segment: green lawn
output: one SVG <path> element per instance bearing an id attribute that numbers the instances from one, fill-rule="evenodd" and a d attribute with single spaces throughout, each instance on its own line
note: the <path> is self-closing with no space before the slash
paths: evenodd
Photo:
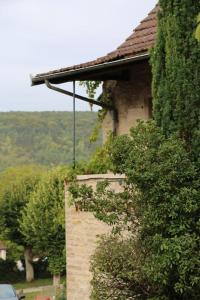
<path id="1" fill-rule="evenodd" d="M 32 292 L 34 293 L 26 293 L 25 296 L 25 300 L 34 300 L 35 298 L 38 294 L 37 292 Z"/>
<path id="2" fill-rule="evenodd" d="M 44 286 L 51 286 L 43 290 L 36 292 L 32 292 L 28 293 L 24 292 L 25 298 L 25 300 L 35 300 L 36 298 L 36 296 L 41 296 L 52 299 L 54 295 L 55 296 L 58 295 L 57 292 L 58 290 L 54 289 L 56 288 L 52 286 L 53 282 L 52 278 L 47 278 L 49 279 L 42 279 L 34 280 L 34 281 L 30 283 L 22 282 L 14 284 L 15 289 L 19 290 L 23 290 L 27 288 L 41 287 Z M 61 278 L 61 284 L 65 283 L 66 278 L 64 277 Z"/>
<path id="3" fill-rule="evenodd" d="M 25 282 L 21 282 L 14 284 L 13 284 L 15 288 L 15 289 L 19 290 L 20 289 L 24 289 L 28 288 L 37 287 L 51 285 L 53 284 L 53 282 L 52 278 L 48 278 L 46 279 L 42 279 L 34 280 L 33 282 L 29 283 Z"/>
<path id="4" fill-rule="evenodd" d="M 52 285 L 53 283 L 53 279 L 51 278 L 47 278 L 45 279 L 39 279 L 32 281 L 34 282 L 29 283 L 25 282 L 21 282 L 14 284 L 13 284 L 16 290 L 24 289 L 28 288 L 44 286 Z M 62 277 L 61 280 L 61 284 L 65 283 L 66 278 L 64 277 Z"/>

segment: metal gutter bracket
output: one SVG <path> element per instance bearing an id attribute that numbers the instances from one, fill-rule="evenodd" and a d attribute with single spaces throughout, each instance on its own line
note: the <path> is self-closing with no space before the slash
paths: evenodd
<path id="1" fill-rule="evenodd" d="M 109 110 L 113 110 L 114 108 L 113 106 L 99 101 L 97 101 L 93 99 L 89 98 L 76 94 L 75 93 L 75 98 L 86 102 L 91 103 L 98 106 L 109 109 Z M 57 92 L 59 92 L 68 96 L 74 97 L 74 93 L 65 90 L 51 84 L 50 83 L 48 80 L 45 80 L 45 83 L 48 88 Z"/>
<path id="2" fill-rule="evenodd" d="M 112 117 L 113 123 L 113 132 L 115 135 L 116 131 L 116 125 L 118 121 L 118 115 L 117 111 L 113 105 L 107 104 L 96 100 L 79 95 L 75 93 L 75 86 L 73 83 L 73 93 L 60 88 L 51 84 L 50 83 L 48 80 L 45 80 L 45 85 L 50 89 L 63 94 L 69 96 L 73 97 L 73 99 L 78 99 L 104 108 L 108 109 Z M 74 103 L 74 101 L 72 102 Z M 72 105 L 74 106 L 74 104 Z M 75 81 L 74 82 L 75 84 Z"/>

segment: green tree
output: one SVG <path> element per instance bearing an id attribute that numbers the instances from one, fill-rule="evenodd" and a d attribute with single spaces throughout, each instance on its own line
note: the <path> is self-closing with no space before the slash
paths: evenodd
<path id="1" fill-rule="evenodd" d="M 11 168 L 1 173 L 0 178 L 0 219 L 2 231 L 1 232 L 1 238 L 8 241 L 8 245 L 11 244 L 10 248 L 14 248 L 11 246 L 15 243 L 16 249 L 20 248 L 17 246 L 23 246 L 24 250 L 24 254 L 26 267 L 26 277 L 27 281 L 32 281 L 34 278 L 34 270 L 32 264 L 32 260 L 33 256 L 32 251 L 32 244 L 27 243 L 24 238 L 19 229 L 22 218 L 22 212 L 25 206 L 29 201 L 30 195 L 33 191 L 38 183 L 43 168 L 35 165 L 25 166 L 15 168 Z"/>
<path id="2" fill-rule="evenodd" d="M 188 149 L 192 149 L 197 159 L 199 159 L 200 147 L 200 107 L 199 103 L 200 87 L 200 45 L 196 39 L 194 34 L 196 27 L 196 22 L 197 14 L 200 10 L 200 2 L 195 0 L 160 0 L 160 11 L 158 17 L 158 32 L 156 44 L 152 52 L 152 58 L 151 60 L 153 72 L 153 97 L 154 115 L 157 125 L 161 127 L 164 133 L 168 136 L 174 132 L 178 132 L 180 137 L 185 139 Z"/>
<path id="3" fill-rule="evenodd" d="M 128 186 L 131 192 L 132 198 L 132 210 L 139 221 L 139 232 L 138 241 L 143 257 L 141 268 L 142 274 L 146 279 L 151 289 L 150 295 L 158 298 L 154 299 L 197 299 L 200 295 L 200 274 L 198 270 L 198 265 L 200 261 L 200 253 L 198 249 L 200 242 L 199 220 L 200 212 L 198 203 L 200 195 L 200 184 L 198 176 L 198 170 L 194 162 L 192 162 L 184 141 L 174 135 L 166 139 L 160 130 L 151 124 L 145 125 L 141 124 L 131 132 L 131 139 L 122 137 L 118 138 L 113 146 L 112 158 L 115 166 L 115 171 L 124 171 L 128 179 Z M 130 207 L 129 208 L 127 217 L 130 222 L 133 216 L 129 217 Z M 121 214 L 127 211 L 123 209 Z"/>
<path id="4" fill-rule="evenodd" d="M 98 248 L 92 267 L 93 273 L 94 299 L 101 299 L 101 293 L 107 295 L 104 299 L 114 300 L 121 290 L 121 298 L 116 299 L 130 299 L 183 300 L 187 299 L 196 300 L 200 295 L 200 273 L 199 269 L 200 257 L 199 247 L 200 243 L 200 230 L 199 223 L 200 209 L 198 203 L 200 194 L 198 170 L 191 160 L 185 144 L 177 135 L 166 138 L 160 129 L 151 122 L 147 124 L 141 123 L 135 128 L 131 130 L 131 136 L 121 136 L 115 139 L 110 148 L 110 155 L 113 166 L 113 171 L 117 173 L 125 173 L 127 179 L 125 183 L 125 192 L 117 193 L 108 189 L 108 183 L 104 182 L 97 186 L 97 191 L 93 192 L 91 188 L 83 187 L 70 190 L 78 199 L 83 198 L 81 205 L 84 210 L 93 211 L 97 218 L 113 226 L 113 232 L 118 235 L 128 231 L 124 241 L 110 239 L 110 250 L 107 242 L 101 243 L 101 254 Z M 125 253 L 117 257 L 115 249 L 120 249 Z M 122 255 L 124 260 L 124 269 L 121 262 Z M 111 259 L 110 253 L 113 253 L 113 259 Z"/>
<path id="5" fill-rule="evenodd" d="M 67 169 L 58 167 L 50 171 L 43 176 L 36 189 L 32 194 L 30 199 L 23 213 L 21 225 L 21 230 L 27 242 L 33 245 L 36 252 L 48 257 L 49 269 L 54 276 L 54 283 L 58 282 L 61 274 L 65 269 L 65 236 L 64 213 L 64 179 L 67 175 Z"/>

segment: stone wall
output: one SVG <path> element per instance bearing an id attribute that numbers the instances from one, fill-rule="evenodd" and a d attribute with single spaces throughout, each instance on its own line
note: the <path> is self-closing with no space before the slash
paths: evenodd
<path id="1" fill-rule="evenodd" d="M 118 135 L 128 133 L 130 128 L 136 125 L 137 119 L 144 120 L 148 120 L 151 116 L 152 112 L 151 95 L 151 71 L 148 61 L 144 62 L 141 62 L 132 66 L 129 80 L 115 81 L 117 82 L 109 81 L 105 82 L 104 86 L 104 90 L 112 90 L 112 100 L 118 113 L 118 120 L 116 123 L 116 134 Z M 103 129 L 104 141 L 106 138 L 107 132 L 113 131 L 113 121 L 110 113 L 108 112 L 104 120 L 103 125 Z"/>
<path id="2" fill-rule="evenodd" d="M 70 206 L 68 205 L 70 197 L 68 190 L 68 186 L 67 182 L 65 187 L 66 195 L 66 235 L 67 267 L 67 300 L 89 300 L 91 289 L 90 283 L 92 276 L 90 272 L 90 258 L 96 247 L 98 235 L 109 233 L 111 229 L 108 225 L 94 218 L 93 214 L 87 212 L 77 211 L 74 206 Z M 94 188 L 96 187 L 97 182 L 107 179 L 110 183 L 110 188 L 116 191 L 122 191 L 124 187 L 120 184 L 124 179 L 124 175 L 103 174 L 105 175 L 88 175 L 78 176 L 77 180 L 79 184 L 85 184 Z"/>
<path id="3" fill-rule="evenodd" d="M 5 249 L 1 249 L 0 252 L 0 257 L 2 260 L 6 260 L 6 256 L 7 252 Z"/>
<path id="4" fill-rule="evenodd" d="M 67 300 L 89 300 L 91 288 L 90 283 L 91 279 L 90 266 L 90 258 L 96 248 L 97 236 L 101 234 L 108 233 L 112 228 L 94 218 L 91 213 L 76 211 L 74 207 L 70 207 L 66 204 L 66 225 L 67 257 Z M 103 122 L 103 138 L 105 142 L 108 131 L 115 131 L 117 135 L 129 133 L 130 128 L 136 125 L 137 120 L 148 120 L 151 116 L 152 112 L 151 97 L 151 71 L 148 62 L 142 62 L 136 63 L 131 67 L 129 75 L 129 80 L 113 81 L 108 81 L 104 83 L 104 89 L 111 97 L 116 109 L 118 113 L 118 120 L 113 122 L 112 114 L 108 112 Z M 122 186 L 118 183 L 125 178 L 119 175 L 105 174 L 107 175 L 92 175 L 78 176 L 77 181 L 81 184 L 86 184 L 95 188 L 98 181 L 108 179 L 111 183 L 111 188 L 117 192 L 121 190 Z M 66 184 L 66 203 L 70 196 L 67 190 Z"/>

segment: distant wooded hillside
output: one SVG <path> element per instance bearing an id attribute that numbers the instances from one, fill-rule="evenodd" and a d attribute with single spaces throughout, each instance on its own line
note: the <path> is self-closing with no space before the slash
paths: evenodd
<path id="1" fill-rule="evenodd" d="M 0 113 L 0 171 L 8 167 L 24 164 L 36 163 L 46 165 L 71 164 L 72 160 L 73 138 L 72 140 L 73 126 L 73 117 L 72 112 L 13 112 L 3 113 Z M 97 113 L 91 112 L 76 112 L 76 148 L 77 160 L 86 160 L 99 144 L 101 144 L 101 137 L 96 143 L 90 144 L 89 138 L 95 125 L 97 122 Z"/>

